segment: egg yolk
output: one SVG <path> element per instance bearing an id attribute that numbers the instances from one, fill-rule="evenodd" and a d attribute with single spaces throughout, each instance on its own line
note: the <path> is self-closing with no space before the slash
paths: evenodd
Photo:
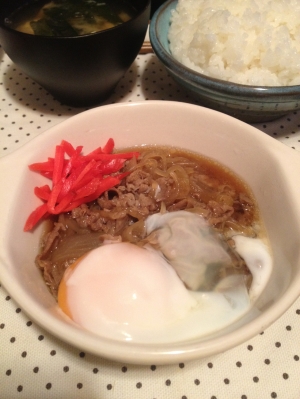
<path id="1" fill-rule="evenodd" d="M 60 283 L 58 291 L 58 304 L 62 311 L 68 316 L 72 319 L 72 313 L 69 304 L 68 305 L 67 283 L 68 277 L 69 279 L 72 273 L 73 273 L 75 269 L 85 257 L 87 255 L 83 255 L 83 256 L 77 259 L 74 263 L 69 266 L 65 272 L 63 277 Z"/>

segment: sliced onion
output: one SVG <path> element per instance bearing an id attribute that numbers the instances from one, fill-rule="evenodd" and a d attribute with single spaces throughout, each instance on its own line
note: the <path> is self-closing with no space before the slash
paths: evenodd
<path id="1" fill-rule="evenodd" d="M 181 199 L 185 198 L 189 195 L 190 189 L 190 182 L 189 177 L 185 170 L 182 166 L 178 165 L 175 165 L 170 168 L 167 170 L 171 173 L 170 174 L 174 172 L 176 174 L 177 178 L 178 186 L 178 190 L 177 199 Z"/>
<path id="2" fill-rule="evenodd" d="M 140 221 L 136 222 L 129 226 L 125 228 L 122 234 L 122 240 L 128 242 L 135 243 L 141 240 L 145 235 L 145 225 L 143 220 L 138 220 Z"/>
<path id="3" fill-rule="evenodd" d="M 224 231 L 224 235 L 226 238 L 230 238 L 237 234 L 242 235 L 249 237 L 253 237 L 253 238 L 257 236 L 257 234 L 255 230 L 252 226 L 248 226 L 242 225 L 239 223 L 233 220 L 229 220 L 225 222 L 223 227 Z"/>
<path id="4" fill-rule="evenodd" d="M 82 235 L 80 234 L 75 234 L 65 237 L 60 243 L 57 249 L 52 252 L 51 260 L 55 263 L 59 264 L 74 259 L 74 260 L 84 255 L 84 254 L 97 247 L 100 246 L 100 238 L 101 234 L 99 233 L 91 233 Z"/>
<path id="5" fill-rule="evenodd" d="M 66 235 L 74 234 L 74 233 L 83 235 L 89 233 L 89 230 L 86 228 L 80 227 L 78 223 L 73 218 L 69 217 L 64 217 L 65 214 L 60 214 L 59 219 L 59 223 L 63 224 L 65 227 L 67 232 Z"/>
<path id="6" fill-rule="evenodd" d="M 192 213 L 198 214 L 198 215 L 203 217 L 203 218 L 207 219 L 210 213 L 210 210 L 203 208 L 199 206 L 195 206 L 194 208 L 189 208 L 185 210 L 188 211 Z"/>

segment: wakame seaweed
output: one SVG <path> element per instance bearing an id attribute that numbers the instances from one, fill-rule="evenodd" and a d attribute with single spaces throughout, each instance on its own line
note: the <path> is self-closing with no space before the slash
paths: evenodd
<path id="1" fill-rule="evenodd" d="M 35 1 L 20 9 L 12 16 L 10 26 L 17 30 L 27 33 L 34 33 L 35 35 L 58 36 L 75 36 L 95 32 L 113 27 L 126 21 L 134 16 L 137 11 L 125 0 L 53 0 L 48 2 L 42 1 Z M 30 26 L 32 31 L 27 31 Z"/>
<path id="2" fill-rule="evenodd" d="M 43 18 L 37 21 L 32 21 L 30 24 L 33 30 L 36 35 L 57 36 L 77 36 L 78 34 L 76 30 L 72 28 L 72 26 L 64 19 L 47 18 Z"/>
<path id="3" fill-rule="evenodd" d="M 44 10 L 44 14 L 51 18 L 65 18 L 63 19 L 81 18 L 85 19 L 87 22 L 91 23 L 95 21 L 95 16 L 99 16 L 104 18 L 108 21 L 112 23 L 122 23 L 122 20 L 117 15 L 120 10 L 119 2 L 111 0 L 54 0 L 53 3 L 58 7 L 46 8 Z"/>

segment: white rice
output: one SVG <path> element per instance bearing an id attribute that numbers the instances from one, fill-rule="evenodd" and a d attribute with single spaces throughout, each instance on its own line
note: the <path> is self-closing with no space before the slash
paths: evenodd
<path id="1" fill-rule="evenodd" d="M 209 76 L 228 81 L 249 85 L 282 86 L 300 84 L 300 0 L 179 0 L 176 9 L 172 11 L 169 34 L 170 48 L 172 55 L 179 61 L 190 68 Z"/>

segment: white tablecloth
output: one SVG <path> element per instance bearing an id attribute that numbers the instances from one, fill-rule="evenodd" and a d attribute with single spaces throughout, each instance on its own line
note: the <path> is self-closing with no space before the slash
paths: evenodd
<path id="1" fill-rule="evenodd" d="M 208 358 L 169 366 L 150 365 L 145 367 L 116 363 L 90 355 L 68 345 L 52 336 L 31 321 L 22 310 L 22 304 L 15 303 L 4 287 L 0 285 L 0 399 L 35 399 L 39 398 L 64 399 L 132 399 L 136 398 L 149 399 L 300 399 L 300 299 L 277 321 L 265 331 L 247 342 L 225 353 Z M 54 125 L 84 110 L 62 105 L 43 89 L 24 74 L 13 64 L 0 47 L 1 72 L 0 93 L 0 156 L 5 156 Z M 128 102 L 151 100 L 169 100 L 196 103 L 168 75 L 154 54 L 147 54 L 138 56 L 111 96 L 105 103 Z M 255 125 L 259 130 L 300 152 L 300 112 L 295 112 L 276 121 Z"/>

